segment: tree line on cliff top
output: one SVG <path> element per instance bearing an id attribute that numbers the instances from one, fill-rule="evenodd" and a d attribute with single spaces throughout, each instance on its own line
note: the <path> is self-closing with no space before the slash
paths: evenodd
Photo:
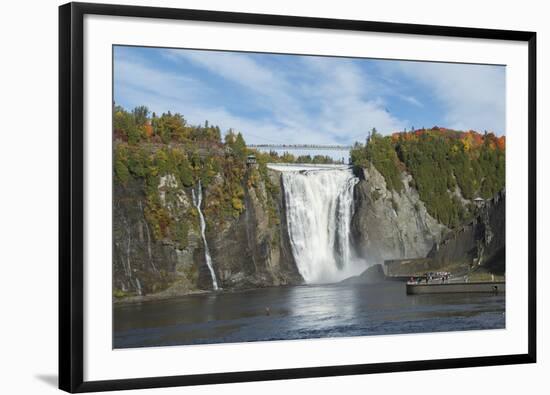
<path id="1" fill-rule="evenodd" d="M 114 140 L 123 143 L 130 147 L 150 144 L 154 146 L 166 145 L 177 146 L 192 154 L 201 149 L 208 149 L 216 151 L 224 150 L 229 151 L 232 156 L 244 162 L 248 154 L 255 154 L 261 162 L 292 163 L 313 163 L 317 164 L 336 163 L 330 156 L 320 155 L 311 156 L 307 155 L 296 156 L 287 152 L 279 155 L 275 150 L 267 153 L 247 148 L 242 134 L 231 129 L 227 131 L 223 138 L 219 126 L 212 125 L 207 121 L 202 125 L 190 125 L 180 113 L 173 114 L 169 111 L 158 116 L 154 112 L 150 113 L 146 106 L 138 106 L 129 112 L 120 106 L 115 106 L 114 111 L 113 127 Z M 190 174 L 186 174 L 187 186 L 195 183 L 190 180 Z M 208 177 L 204 178 L 201 182 L 208 183 Z"/>
<path id="2" fill-rule="evenodd" d="M 186 247 L 189 225 L 197 222 L 193 207 L 185 215 L 187 221 L 174 221 L 161 203 L 158 189 L 161 177 L 168 175 L 175 176 L 179 186 L 186 188 L 196 187 L 200 179 L 202 187 L 208 189 L 208 197 L 203 209 L 207 221 L 213 230 L 218 225 L 238 217 L 244 210 L 245 188 L 259 188 L 261 183 L 267 190 L 266 198 L 262 202 L 273 225 L 278 225 L 279 219 L 276 214 L 275 203 L 272 198 L 274 192 L 278 192 L 278 185 L 272 183 L 267 172 L 267 163 L 284 162 L 332 163 L 332 158 L 324 156 L 295 156 L 288 153 L 280 155 L 276 152 L 267 153 L 248 149 L 242 134 L 230 129 L 223 136 L 219 127 L 206 121 L 200 125 L 190 125 L 181 114 L 168 112 L 158 115 L 149 111 L 147 107 L 139 106 L 130 111 L 116 105 L 113 114 L 113 164 L 114 182 L 123 188 L 136 181 L 142 185 L 146 198 L 145 216 L 152 228 L 155 240 L 168 239 L 176 241 L 181 248 Z M 257 165 L 247 170 L 247 156 L 254 153 Z"/>
<path id="3" fill-rule="evenodd" d="M 267 174 L 266 163 L 335 163 L 330 157 L 321 155 L 311 156 L 307 155 L 295 156 L 289 153 L 265 152 L 248 149 L 241 133 L 230 130 L 223 135 L 219 127 L 206 121 L 201 125 L 190 125 L 181 114 L 168 112 L 157 116 L 142 105 L 130 111 L 116 105 L 113 116 L 114 158 L 114 180 L 124 186 L 132 179 L 143 180 L 147 194 L 148 212 L 158 237 L 165 237 L 169 232 L 170 224 L 158 198 L 159 177 L 172 173 L 184 188 L 196 186 L 199 179 L 204 188 L 210 187 L 209 203 L 205 210 L 207 217 L 218 221 L 238 217 L 244 209 L 244 188 L 257 186 L 261 181 L 273 193 L 279 186 L 272 184 Z M 449 227 L 456 227 L 471 217 L 473 210 L 471 202 L 475 197 L 490 198 L 505 187 L 505 136 L 498 137 L 491 133 L 464 132 L 435 127 L 383 136 L 373 129 L 364 143 L 356 143 L 350 153 L 352 164 L 364 167 L 372 165 L 385 177 L 388 188 L 401 193 L 404 187 L 401 175 L 404 170 L 412 175 L 412 187 L 416 188 L 430 215 Z M 258 165 L 246 174 L 246 161 L 249 154 L 254 154 Z M 272 205 L 267 204 L 273 221 L 277 222 Z M 221 183 L 211 184 L 216 175 L 221 175 Z M 470 202 L 465 204 L 462 198 Z"/>
<path id="4" fill-rule="evenodd" d="M 473 212 L 472 200 L 477 197 L 485 199 L 491 198 L 505 186 L 505 136 L 498 137 L 491 133 L 464 132 L 435 127 L 434 128 L 395 133 L 388 136 L 382 136 L 373 129 L 364 144 L 356 143 L 351 151 L 351 158 L 354 165 L 366 167 L 372 164 L 384 176 L 388 188 L 402 193 L 404 187 L 401 175 L 404 170 L 412 175 L 412 187 L 416 188 L 429 213 L 440 222 L 452 228 L 462 224 L 470 218 Z M 464 203 L 463 198 L 469 202 Z"/>
<path id="5" fill-rule="evenodd" d="M 254 154 L 258 163 L 262 166 L 269 162 L 274 163 L 313 163 L 318 164 L 335 163 L 331 157 L 322 155 L 304 155 L 296 156 L 289 153 L 279 154 L 275 151 L 263 152 L 247 148 L 243 135 L 231 129 L 227 131 L 223 137 L 220 128 L 205 121 L 203 125 L 190 125 L 181 114 L 168 112 L 159 115 L 150 112 L 146 106 L 139 106 L 129 111 L 118 105 L 114 109 L 113 124 L 113 134 L 115 143 L 115 179 L 122 184 L 126 183 L 130 177 L 144 177 L 175 170 L 185 188 L 195 185 L 200 178 L 203 186 L 208 186 L 213 176 L 221 171 L 225 160 L 239 168 L 245 167 L 247 155 Z"/>

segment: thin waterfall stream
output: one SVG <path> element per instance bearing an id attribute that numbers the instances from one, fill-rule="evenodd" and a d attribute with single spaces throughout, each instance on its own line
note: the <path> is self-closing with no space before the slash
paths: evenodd
<path id="1" fill-rule="evenodd" d="M 196 194 L 193 188 L 192 193 L 193 202 L 199 214 L 200 222 L 200 227 L 201 235 L 204 245 L 205 256 L 205 260 L 211 275 L 213 288 L 215 290 L 219 290 L 215 272 L 213 268 L 212 260 L 210 254 L 207 241 L 205 236 L 206 224 L 201 208 L 202 198 L 202 189 L 201 182 L 199 179 L 197 190 Z"/>

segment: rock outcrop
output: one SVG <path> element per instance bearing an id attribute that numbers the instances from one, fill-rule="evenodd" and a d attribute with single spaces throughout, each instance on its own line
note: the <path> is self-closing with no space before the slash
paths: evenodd
<path id="1" fill-rule="evenodd" d="M 204 257 L 204 246 L 200 235 L 198 215 L 192 203 L 192 190 L 180 185 L 176 178 L 168 174 L 160 178 L 157 190 L 158 199 L 173 223 L 185 224 L 185 243 L 171 237 L 155 240 L 153 230 L 147 220 L 145 184 L 132 178 L 125 186 L 115 183 L 113 205 L 113 288 L 116 297 L 152 295 L 174 296 L 201 290 L 212 290 L 212 281 Z M 219 286 L 223 289 L 231 289 L 303 283 L 295 264 L 290 247 L 284 214 L 284 205 L 279 174 L 269 174 L 272 181 L 278 183 L 275 191 L 267 191 L 264 181 L 258 181 L 255 186 L 245 186 L 244 209 L 238 217 L 218 222 L 207 220 L 206 236 Z M 209 190 L 222 181 L 219 176 L 204 191 L 204 204 L 209 205 Z M 270 219 L 268 210 L 275 210 Z M 273 218 L 279 219 L 274 223 Z"/>
<path id="2" fill-rule="evenodd" d="M 227 222 L 223 225 L 216 225 L 207 232 L 213 260 L 216 264 L 219 279 L 223 288 L 243 288 L 299 284 L 303 281 L 298 271 L 292 254 L 286 226 L 283 197 L 281 190 L 279 175 L 269 170 L 273 182 L 277 184 L 279 193 L 269 196 L 264 182 L 259 182 L 256 188 L 250 187 L 245 189 L 244 206 L 244 211 L 235 221 Z M 269 218 L 269 209 L 274 209 L 276 222 Z M 273 207 L 267 207 L 270 201 Z"/>
<path id="3" fill-rule="evenodd" d="M 385 262 L 386 274 L 390 276 L 419 276 L 431 271 L 449 271 L 455 275 L 480 276 L 487 273 L 501 276 L 505 274 L 505 194 L 504 189 L 491 199 L 483 203 L 475 212 L 474 218 L 468 223 L 447 233 L 441 241 L 435 243 L 425 258 L 389 260 Z"/>
<path id="4" fill-rule="evenodd" d="M 425 257 L 435 243 L 439 242 L 448 229 L 428 214 L 425 205 L 420 199 L 417 191 L 410 185 L 412 177 L 404 172 L 401 175 L 404 187 L 400 193 L 394 190 L 388 189 L 385 179 L 375 167 L 371 165 L 366 168 L 356 168 L 355 172 L 360 179 L 354 190 L 355 209 L 351 229 L 353 241 L 358 254 L 370 264 L 382 263 L 386 260 L 392 259 Z"/>
<path id="5" fill-rule="evenodd" d="M 460 266 L 469 270 L 479 267 L 496 274 L 503 274 L 505 267 L 505 210 L 506 202 L 504 189 L 491 199 L 484 202 L 478 209 L 472 221 L 448 234 L 440 243 L 435 244 L 427 256 L 431 261 L 431 267 L 436 268 L 447 267 L 451 265 Z"/>
<path id="6" fill-rule="evenodd" d="M 340 282 L 343 284 L 376 284 L 381 283 L 386 281 L 386 277 L 383 269 L 383 265 L 379 264 L 375 264 L 366 269 L 364 272 L 359 275 L 348 278 Z"/>
<path id="7" fill-rule="evenodd" d="M 198 224 L 191 224 L 187 238 L 188 242 L 186 248 L 180 248 L 175 241 L 166 239 L 160 240 L 155 240 L 153 230 L 146 217 L 146 198 L 143 183 L 137 180 L 131 179 L 124 187 L 115 182 L 113 197 L 113 285 L 115 292 L 122 296 L 126 294 L 140 296 L 160 292 L 172 286 L 177 287 L 181 293 L 189 292 L 194 289 L 197 276 L 196 260 L 200 246 L 200 236 L 198 232 Z M 185 211 L 190 209 L 189 197 L 185 191 L 172 183 L 166 184 L 167 179 L 161 179 L 159 186 L 159 194 L 162 204 L 167 207 L 170 214 L 176 221 Z"/>

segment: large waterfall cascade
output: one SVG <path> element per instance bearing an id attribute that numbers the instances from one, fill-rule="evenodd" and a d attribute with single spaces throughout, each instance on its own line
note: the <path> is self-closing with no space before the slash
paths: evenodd
<path id="1" fill-rule="evenodd" d="M 299 271 L 306 283 L 326 283 L 335 282 L 360 273 L 366 268 L 364 262 L 355 259 L 351 245 L 350 236 L 351 220 L 354 212 L 353 191 L 359 180 L 353 173 L 349 166 L 342 165 L 334 166 L 311 166 L 289 165 L 281 166 L 273 164 L 268 167 L 282 172 L 282 179 L 285 197 L 287 222 L 292 251 Z"/>
<path id="2" fill-rule="evenodd" d="M 205 236 L 206 224 L 201 208 L 202 198 L 202 188 L 200 180 L 199 180 L 196 194 L 194 190 L 192 190 L 192 194 L 193 202 L 199 214 L 200 222 L 200 229 L 202 238 L 204 245 L 205 256 L 205 260 L 211 275 L 213 287 L 214 290 L 218 290 L 218 286 L 215 272 L 213 268 L 212 260 L 210 254 L 207 241 Z"/>

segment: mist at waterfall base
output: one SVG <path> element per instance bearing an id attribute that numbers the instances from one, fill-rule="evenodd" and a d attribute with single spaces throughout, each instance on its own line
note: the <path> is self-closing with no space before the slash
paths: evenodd
<path id="1" fill-rule="evenodd" d="M 114 306 L 113 323 L 113 348 L 120 348 L 318 338 L 489 329 L 505 328 L 505 295 L 468 294 L 407 295 L 403 282 L 388 282 L 376 284 L 357 284 L 339 283 L 343 279 L 362 273 L 367 267 L 368 257 L 356 257 L 350 238 L 350 226 L 353 215 L 353 190 L 358 181 L 349 167 L 344 165 L 268 165 L 281 173 L 287 225 L 292 252 L 298 269 L 304 280 L 305 285 L 262 288 L 244 291 L 227 291 L 183 296 L 173 299 Z M 205 233 L 206 224 L 201 207 L 203 197 L 200 182 L 197 189 L 193 191 L 193 203 L 198 211 L 206 261 L 212 280 L 212 290 L 218 290 L 218 284 Z"/>

